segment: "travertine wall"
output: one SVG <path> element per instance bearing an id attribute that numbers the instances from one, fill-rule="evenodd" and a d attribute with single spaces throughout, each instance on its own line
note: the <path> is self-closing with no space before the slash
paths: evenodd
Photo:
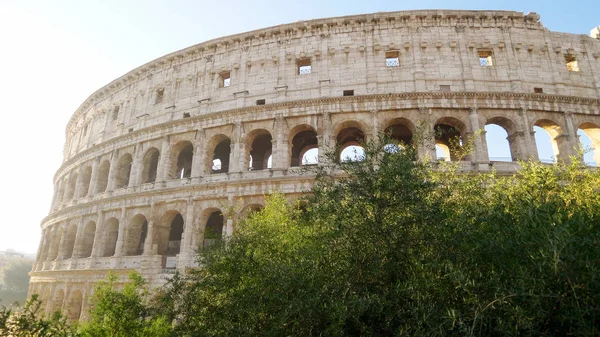
<path id="1" fill-rule="evenodd" d="M 216 237 L 232 234 L 237 217 L 262 205 L 264 194 L 277 188 L 294 198 L 310 188 L 313 177 L 298 172 L 303 154 L 309 149 L 352 145 L 386 130 L 399 140 L 410 141 L 417 128 L 455 130 L 460 137 L 469 137 L 489 123 L 499 125 L 506 129 L 513 160 L 538 157 L 532 128 L 539 125 L 550 133 L 557 158 L 576 154 L 577 129 L 583 129 L 592 139 L 594 148 L 600 140 L 600 41 L 589 36 L 552 32 L 543 27 L 537 14 L 506 11 L 413 11 L 361 15 L 299 22 L 216 39 L 161 57 L 122 76 L 90 96 L 74 114 L 67 127 L 63 164 L 55 174 L 55 194 L 50 213 L 42 222 L 43 233 L 29 292 L 38 292 L 48 304 L 46 309 L 67 308 L 74 319 L 85 313 L 92 286 L 111 269 L 122 276 L 135 268 L 156 286 L 175 269 L 194 265 L 194 250 L 210 243 Z M 485 134 L 475 138 L 476 151 L 462 162 L 464 170 L 514 172 L 517 163 L 489 161 Z M 435 157 L 435 144 L 442 145 L 448 140 L 432 132 L 418 145 L 420 157 Z M 221 159 L 221 168 L 213 167 L 213 159 Z"/>

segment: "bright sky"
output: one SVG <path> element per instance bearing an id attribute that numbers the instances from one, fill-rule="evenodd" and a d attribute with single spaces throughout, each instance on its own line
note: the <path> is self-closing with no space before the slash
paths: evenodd
<path id="1" fill-rule="evenodd" d="M 545 26 L 551 30 L 585 34 L 600 23 L 598 2 L 589 0 L 565 2 L 511 0 L 491 2 L 487 1 L 399 1 L 359 0 L 331 1 L 316 0 L 290 1 L 230 1 L 188 1 L 64 0 L 0 0 L 0 63 L 3 67 L 0 73 L 0 97 L 3 120 L 0 138 L 3 148 L 0 175 L 5 179 L 0 194 L 0 208 L 3 220 L 0 224 L 0 250 L 12 248 L 29 253 L 35 253 L 39 242 L 40 222 L 48 213 L 53 193 L 52 178 L 62 160 L 65 127 L 71 115 L 86 98 L 99 88 L 129 71 L 155 58 L 212 38 L 295 21 L 354 14 L 415 9 L 504 9 L 539 13 Z"/>

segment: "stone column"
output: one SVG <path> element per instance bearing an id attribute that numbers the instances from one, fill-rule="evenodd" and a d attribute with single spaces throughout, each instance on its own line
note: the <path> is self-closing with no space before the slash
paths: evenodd
<path id="1" fill-rule="evenodd" d="M 104 234 L 105 230 L 103 222 L 104 221 L 103 216 L 103 212 L 99 211 L 97 214 L 96 229 L 94 237 L 94 240 L 92 249 L 91 258 L 95 258 L 99 256 L 99 251 L 102 244 Z"/>
<path id="2" fill-rule="evenodd" d="M 98 173 L 98 168 L 100 160 L 100 159 L 101 158 L 97 157 L 93 160 L 92 167 L 92 172 L 88 189 L 88 196 L 91 197 L 93 196 L 96 189 Z"/>
<path id="3" fill-rule="evenodd" d="M 79 220 L 79 224 L 77 226 L 77 230 L 74 243 L 73 244 L 72 259 L 80 257 L 81 243 L 83 233 L 85 228 L 84 227 L 84 216 L 81 216 Z"/>
<path id="4" fill-rule="evenodd" d="M 290 162 L 289 156 L 288 143 L 285 138 L 285 118 L 281 115 L 277 115 L 275 122 L 275 136 L 272 140 L 272 170 L 286 170 L 289 166 Z"/>
<path id="5" fill-rule="evenodd" d="M 183 268 L 187 265 L 188 260 L 193 256 L 193 249 L 191 249 L 193 236 L 196 228 L 194 218 L 194 204 L 192 198 L 188 198 L 185 217 L 184 228 L 179 256 L 177 266 Z"/>
<path id="6" fill-rule="evenodd" d="M 577 131 L 574 127 L 572 121 L 572 116 L 571 112 L 564 112 L 563 115 L 565 120 L 565 124 L 566 130 L 563 130 L 562 134 L 555 137 L 554 139 L 558 148 L 558 159 L 568 162 L 570 162 L 570 156 L 578 156 L 578 152 L 579 144 L 578 140 Z"/>
<path id="7" fill-rule="evenodd" d="M 46 250 L 48 242 L 48 230 L 47 228 L 43 230 L 42 229 L 42 234 L 40 239 L 40 243 L 36 257 L 36 261 L 34 270 L 40 270 L 44 260 L 45 260 L 45 256 L 44 251 Z"/>
<path id="8" fill-rule="evenodd" d="M 472 162 L 476 170 L 481 171 L 485 171 L 489 170 L 489 157 L 485 143 L 482 138 L 486 135 L 482 132 L 478 135 L 474 134 L 480 130 L 479 117 L 477 110 L 477 108 L 471 108 L 469 114 L 469 120 L 471 128 L 473 132 L 474 142 L 474 152 L 472 155 Z"/>
<path id="9" fill-rule="evenodd" d="M 126 222 L 127 221 L 126 216 L 126 211 L 125 207 L 121 207 L 121 215 L 119 221 L 119 225 L 118 234 L 114 256 L 117 257 L 123 256 L 122 255 L 123 248 L 125 241 L 124 239 Z"/>
<path id="10" fill-rule="evenodd" d="M 247 170 L 245 163 L 245 158 L 246 152 L 243 133 L 242 126 L 240 122 L 235 124 L 235 129 L 231 140 L 229 170 L 229 172 L 242 172 Z"/>
<path id="11" fill-rule="evenodd" d="M 139 186 L 142 182 L 142 172 L 144 167 L 143 160 L 143 152 L 141 146 L 137 146 L 134 152 L 131 171 L 130 182 L 129 186 Z"/>
<path id="12" fill-rule="evenodd" d="M 165 136 L 162 141 L 161 150 L 157 172 L 157 177 L 156 182 L 169 180 L 170 162 L 170 136 Z"/>
<path id="13" fill-rule="evenodd" d="M 143 254 L 144 256 L 155 255 L 156 253 L 156 246 L 153 245 L 154 241 L 154 232 L 155 228 L 154 219 L 154 202 L 152 202 L 150 206 L 150 211 L 148 221 L 148 229 L 145 242 L 144 243 L 144 249 Z"/>
<path id="14" fill-rule="evenodd" d="M 321 129 L 322 134 L 317 136 L 318 142 L 318 155 L 319 165 L 325 165 L 329 164 L 328 160 L 325 155 L 327 153 L 333 149 L 336 145 L 332 135 L 333 130 L 331 130 L 331 116 L 329 112 L 323 112 L 320 117 L 320 121 Z"/>
<path id="15" fill-rule="evenodd" d="M 194 147 L 194 154 L 192 163 L 192 167 L 191 178 L 197 178 L 201 177 L 205 175 L 206 161 L 205 134 L 204 130 L 198 130 L 196 136 Z M 197 183 L 200 181 L 198 179 Z"/>
<path id="16" fill-rule="evenodd" d="M 435 146 L 435 141 L 434 126 L 431 120 L 432 113 L 432 109 L 427 107 L 419 107 L 420 119 L 420 126 L 417 130 L 413 130 L 414 134 L 413 135 L 413 139 L 420 140 L 419 144 L 416 144 L 416 149 L 418 158 L 423 161 L 430 161 L 434 162 L 437 160 L 437 156 Z"/>
<path id="17" fill-rule="evenodd" d="M 522 155 L 523 159 L 539 160 L 535 138 L 534 136 L 535 132 L 532 127 L 529 123 L 527 116 L 527 108 L 521 108 L 517 111 L 520 118 L 520 122 L 522 125 L 522 132 L 523 134 L 521 138 L 522 144 Z"/>
<path id="18" fill-rule="evenodd" d="M 109 174 L 108 173 L 107 191 L 112 191 L 114 190 L 115 182 L 115 177 L 118 170 L 117 171 L 118 161 L 118 150 L 114 150 L 116 151 L 113 151 L 111 160 Z"/>

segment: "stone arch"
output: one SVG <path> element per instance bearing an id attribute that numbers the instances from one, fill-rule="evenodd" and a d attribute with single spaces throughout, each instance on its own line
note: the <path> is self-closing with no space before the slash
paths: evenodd
<path id="1" fill-rule="evenodd" d="M 295 126 L 290 132 L 290 137 L 289 141 L 291 145 L 290 148 L 290 166 L 293 167 L 316 164 L 318 163 L 318 137 L 317 133 L 313 127 L 306 124 Z M 310 157 L 306 154 L 310 151 L 314 154 Z"/>
<path id="2" fill-rule="evenodd" d="M 525 158 L 521 158 L 523 151 L 522 146 L 524 145 L 519 142 L 517 124 L 508 118 L 503 116 L 495 116 L 487 120 L 485 124 L 487 152 L 490 161 L 515 161 L 518 159 L 527 159 Z M 501 137 L 505 137 L 505 139 L 500 139 Z M 508 156 L 502 155 L 507 154 Z"/>
<path id="3" fill-rule="evenodd" d="M 73 199 L 76 188 L 76 184 L 78 179 L 78 173 L 75 171 L 73 171 L 70 176 L 64 197 L 64 202 L 68 202 L 72 200 Z"/>
<path id="4" fill-rule="evenodd" d="M 49 286 L 46 286 L 44 291 L 40 295 L 41 304 L 40 309 L 40 313 L 44 314 L 45 313 L 50 309 L 52 305 L 50 304 L 51 300 L 51 290 Z"/>
<path id="5" fill-rule="evenodd" d="M 550 163 L 555 162 L 559 157 L 560 153 L 558 140 L 563 134 L 563 130 L 559 124 L 549 119 L 539 119 L 533 123 L 533 130 L 535 134 L 536 146 L 540 161 Z M 549 142 L 554 159 L 548 157 L 548 154 L 544 147 L 544 142 Z M 542 134 L 539 132 L 546 132 L 546 137 Z"/>
<path id="6" fill-rule="evenodd" d="M 98 172 L 96 180 L 96 187 L 94 193 L 102 193 L 106 191 L 108 184 L 108 180 L 110 168 L 110 164 L 109 160 L 105 159 L 98 167 Z"/>
<path id="7" fill-rule="evenodd" d="M 119 227 L 119 222 L 117 218 L 111 217 L 104 222 L 104 228 L 103 232 L 104 232 L 103 242 L 102 257 L 110 257 L 114 255 L 116 250 L 116 246 L 118 237 Z"/>
<path id="8" fill-rule="evenodd" d="M 184 220 L 182 215 L 177 211 L 167 211 L 160 221 L 161 225 L 156 229 L 157 240 L 154 241 L 158 244 L 158 255 L 175 256 L 180 253 L 180 248 L 184 227 Z"/>
<path id="9" fill-rule="evenodd" d="M 252 204 L 245 205 L 240 211 L 238 214 L 238 218 L 244 218 L 255 212 L 262 210 L 264 207 L 264 205 L 256 203 L 252 203 Z"/>
<path id="10" fill-rule="evenodd" d="M 123 251 L 123 255 L 128 256 L 143 255 L 144 244 L 147 238 L 148 230 L 148 222 L 146 217 L 142 214 L 136 214 L 131 220 L 127 229 L 127 234 L 125 240 Z"/>
<path id="11" fill-rule="evenodd" d="M 265 129 L 257 129 L 248 133 L 246 140 L 246 154 L 245 161 L 249 170 L 261 170 L 269 168 L 269 160 L 272 154 L 272 137 L 269 131 Z"/>
<path id="12" fill-rule="evenodd" d="M 402 117 L 392 119 L 385 124 L 384 133 L 392 141 L 388 144 L 386 144 L 384 150 L 387 152 L 392 153 L 400 150 L 404 148 L 405 146 L 412 145 L 413 141 L 413 130 L 415 129 L 414 125 L 411 121 L 406 118 Z"/>
<path id="13" fill-rule="evenodd" d="M 361 144 L 367 139 L 364 132 L 365 128 L 361 123 L 354 121 L 347 121 L 339 124 L 336 128 L 336 146 L 339 152 L 339 161 L 359 161 L 364 160 L 365 155 L 363 146 Z"/>
<path id="14" fill-rule="evenodd" d="M 81 170 L 81 174 L 79 175 L 79 179 L 78 186 L 76 189 L 77 193 L 76 198 L 79 198 L 87 196 L 88 194 L 90 183 L 92 173 L 92 169 L 89 165 L 87 166 Z"/>
<path id="15" fill-rule="evenodd" d="M 591 155 L 584 154 L 584 158 L 591 158 L 591 160 L 585 160 L 586 164 L 592 166 L 600 166 L 600 126 L 597 124 L 588 122 L 584 122 L 578 126 L 578 134 L 584 133 L 589 139 L 589 149 L 583 149 L 586 150 L 591 150 Z M 581 141 L 581 136 L 580 134 L 579 139 L 580 144 L 583 146 L 583 144 Z"/>
<path id="16" fill-rule="evenodd" d="M 142 181 L 142 183 L 154 183 L 157 178 L 158 166 L 159 162 L 160 154 L 159 150 L 153 147 L 148 149 L 145 154 L 143 158 Z"/>
<path id="17" fill-rule="evenodd" d="M 66 306 L 66 312 L 67 316 L 70 321 L 75 321 L 79 320 L 82 311 L 83 301 L 83 295 L 81 290 L 77 289 L 71 292 L 69 299 Z"/>
<path id="18" fill-rule="evenodd" d="M 462 145 L 467 128 L 463 122 L 454 117 L 441 117 L 434 125 L 434 133 L 436 148 L 437 151 L 442 151 L 444 155 L 442 158 L 438 153 L 438 160 L 441 159 L 454 161 L 458 159 L 460 155 L 459 151 Z"/>
<path id="19" fill-rule="evenodd" d="M 207 146 L 207 155 L 206 172 L 213 174 L 229 172 L 230 161 L 231 147 L 231 140 L 228 136 L 221 134 L 212 137 Z"/>
<path id="20" fill-rule="evenodd" d="M 61 225 L 55 225 L 55 227 L 50 244 L 48 256 L 48 261 L 53 261 L 57 259 L 60 248 L 60 244 L 63 234 L 63 226 Z"/>
<path id="21" fill-rule="evenodd" d="M 121 155 L 118 161 L 116 171 L 115 178 L 115 188 L 124 188 L 129 186 L 133 161 L 132 155 L 128 153 Z"/>
<path id="22" fill-rule="evenodd" d="M 202 247 L 208 247 L 213 245 L 217 242 L 222 239 L 223 234 L 225 225 L 224 222 L 224 217 L 220 209 L 216 208 L 207 208 L 202 213 L 202 218 L 205 219 L 201 233 L 201 241 Z"/>
<path id="23" fill-rule="evenodd" d="M 194 154 L 194 149 L 193 144 L 189 141 L 180 141 L 172 147 L 171 152 L 171 165 L 169 176 L 174 179 L 178 179 L 187 178 L 191 177 L 192 165 L 193 158 Z"/>
<path id="24" fill-rule="evenodd" d="M 65 200 L 64 197 L 66 192 L 66 188 L 68 181 L 68 177 L 62 177 L 64 178 L 59 181 L 56 191 L 54 206 L 56 208 L 62 204 Z"/>
<path id="25" fill-rule="evenodd" d="M 63 235 L 61 242 L 61 247 L 62 251 L 60 259 L 69 259 L 73 257 L 73 254 L 75 243 L 77 232 L 77 224 L 70 224 L 67 229 Z"/>
<path id="26" fill-rule="evenodd" d="M 78 257 L 82 258 L 86 258 L 91 256 L 94 243 L 96 234 L 96 224 L 94 221 L 90 221 L 85 225 L 83 233 L 80 240 Z"/>
<path id="27" fill-rule="evenodd" d="M 63 306 L 65 295 L 65 290 L 61 288 L 56 290 L 56 293 L 53 299 L 49 309 L 49 313 L 51 314 L 57 311 L 61 311 Z"/>

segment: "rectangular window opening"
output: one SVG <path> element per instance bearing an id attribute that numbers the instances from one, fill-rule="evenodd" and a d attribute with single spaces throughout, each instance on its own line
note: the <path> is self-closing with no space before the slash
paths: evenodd
<path id="1" fill-rule="evenodd" d="M 129 128 L 128 132 L 130 133 L 134 131 L 134 129 L 133 128 Z"/>
<path id="2" fill-rule="evenodd" d="M 260 99 L 256 101 L 256 105 L 264 105 L 266 104 L 266 100 L 264 99 Z"/>
<path id="3" fill-rule="evenodd" d="M 155 104 L 158 104 L 163 102 L 164 96 L 164 87 L 163 89 L 159 89 L 156 91 Z"/>
<path id="4" fill-rule="evenodd" d="M 223 72 L 219 74 L 219 87 L 229 87 L 231 83 L 231 80 L 230 73 L 228 70 L 227 72 Z"/>
<path id="5" fill-rule="evenodd" d="M 489 67 L 493 66 L 492 51 L 488 50 L 479 50 L 478 53 L 480 65 L 483 67 Z"/>
<path id="6" fill-rule="evenodd" d="M 190 117 L 190 113 L 186 112 L 184 113 L 183 114 L 183 118 L 189 118 Z"/>
<path id="7" fill-rule="evenodd" d="M 386 66 L 389 67 L 398 67 L 399 65 L 399 52 L 397 51 L 389 51 L 385 53 L 386 62 Z"/>
<path id="8" fill-rule="evenodd" d="M 534 87 L 534 93 L 543 93 L 543 88 Z"/>
<path id="9" fill-rule="evenodd" d="M 343 96 L 354 96 L 354 90 L 343 90 Z"/>
<path id="10" fill-rule="evenodd" d="M 311 59 L 309 58 L 305 58 L 297 60 L 297 71 L 299 75 L 306 75 L 311 73 L 312 71 Z"/>
<path id="11" fill-rule="evenodd" d="M 118 105 L 114 107 L 112 114 L 112 119 L 113 121 L 118 119 L 119 109 L 120 111 L 120 106 Z"/>
<path id="12" fill-rule="evenodd" d="M 565 55 L 565 60 L 568 71 L 576 72 L 580 71 L 576 57 L 572 55 Z"/>
<path id="13" fill-rule="evenodd" d="M 451 89 L 450 85 L 439 85 L 439 90 L 442 92 L 450 92 L 451 90 Z"/>

